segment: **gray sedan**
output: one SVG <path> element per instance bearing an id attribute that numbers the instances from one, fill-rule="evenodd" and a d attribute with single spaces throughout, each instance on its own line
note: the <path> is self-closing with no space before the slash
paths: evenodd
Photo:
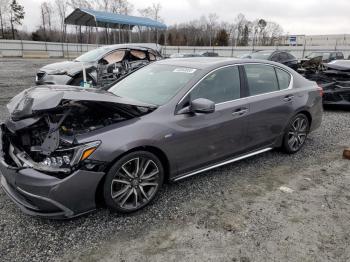
<path id="1" fill-rule="evenodd" d="M 10 117 L 2 126 L 2 144 L 0 168 L 2 174 L 1 183 L 5 191 L 22 210 L 29 214 L 57 218 L 73 217 L 96 209 L 100 198 L 110 209 L 125 213 L 136 211 L 150 203 L 165 181 L 177 181 L 211 169 L 278 148 L 289 154 L 298 152 L 307 140 L 308 134 L 320 126 L 322 118 L 322 90 L 313 82 L 307 80 L 293 70 L 278 63 L 259 60 L 239 60 L 219 58 L 164 59 L 147 66 L 122 79 L 107 91 L 66 86 L 41 87 L 31 88 L 14 97 L 8 105 Z"/>

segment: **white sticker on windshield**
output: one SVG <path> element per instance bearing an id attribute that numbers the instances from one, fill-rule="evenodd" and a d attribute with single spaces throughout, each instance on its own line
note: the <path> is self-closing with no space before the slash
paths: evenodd
<path id="1" fill-rule="evenodd" d="M 196 70 L 197 69 L 187 68 L 177 68 L 172 72 L 180 73 L 184 73 L 193 74 Z"/>

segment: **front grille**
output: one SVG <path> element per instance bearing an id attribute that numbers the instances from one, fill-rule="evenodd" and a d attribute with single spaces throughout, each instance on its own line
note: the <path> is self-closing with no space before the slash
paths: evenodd
<path id="1" fill-rule="evenodd" d="M 37 80 L 41 80 L 46 74 L 45 72 L 39 71 L 37 74 Z"/>

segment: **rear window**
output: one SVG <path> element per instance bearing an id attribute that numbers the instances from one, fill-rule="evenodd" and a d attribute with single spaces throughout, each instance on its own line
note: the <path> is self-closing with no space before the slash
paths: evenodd
<path id="1" fill-rule="evenodd" d="M 279 87 L 281 90 L 286 89 L 288 88 L 291 80 L 291 77 L 289 73 L 285 72 L 285 71 L 278 68 L 275 68 L 278 80 L 279 86 Z"/>
<path id="2" fill-rule="evenodd" d="M 275 67 L 264 65 L 256 64 L 253 64 L 249 65 L 245 65 L 244 67 L 246 72 L 248 83 L 250 94 L 251 96 L 261 94 L 277 91 L 279 90 L 279 88 L 276 75 L 274 68 Z"/>

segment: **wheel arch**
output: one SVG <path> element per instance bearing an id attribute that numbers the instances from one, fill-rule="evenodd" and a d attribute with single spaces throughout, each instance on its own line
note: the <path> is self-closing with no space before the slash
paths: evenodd
<path id="1" fill-rule="evenodd" d="M 97 189 L 95 195 L 96 203 L 100 204 L 99 205 L 103 203 L 103 185 L 107 174 L 116 161 L 128 154 L 137 151 L 144 151 L 152 153 L 159 158 L 159 159 L 163 165 L 164 171 L 164 181 L 165 183 L 170 181 L 170 163 L 168 158 L 164 152 L 164 151 L 158 148 L 153 146 L 145 145 L 146 146 L 141 146 L 135 147 L 126 151 L 115 158 L 107 164 L 104 170 L 105 174 L 98 184 Z"/>
<path id="2" fill-rule="evenodd" d="M 309 122 L 309 126 L 311 126 L 312 122 L 313 118 L 312 120 L 312 116 L 311 114 L 308 110 L 304 109 L 303 109 L 299 111 L 293 116 L 293 117 L 299 114 L 303 114 L 308 118 Z"/>
<path id="3" fill-rule="evenodd" d="M 83 76 L 83 72 L 81 71 L 79 71 L 71 75 L 71 78 L 68 84 L 69 85 L 71 85 L 73 81 L 74 81 L 80 77 L 82 78 Z M 87 78 L 91 78 L 93 82 L 94 85 L 96 85 L 96 81 L 97 82 L 95 78 L 90 72 L 86 72 L 86 74 Z"/>
<path id="4" fill-rule="evenodd" d="M 295 116 L 299 114 L 303 114 L 308 118 L 309 122 L 309 126 L 311 126 L 312 120 L 312 116 L 310 112 L 307 109 L 303 108 L 301 109 L 296 111 L 289 119 L 287 124 L 284 128 L 283 134 L 276 140 L 275 145 L 278 149 L 283 143 L 283 138 L 284 134 L 287 130 L 290 122 Z"/>

